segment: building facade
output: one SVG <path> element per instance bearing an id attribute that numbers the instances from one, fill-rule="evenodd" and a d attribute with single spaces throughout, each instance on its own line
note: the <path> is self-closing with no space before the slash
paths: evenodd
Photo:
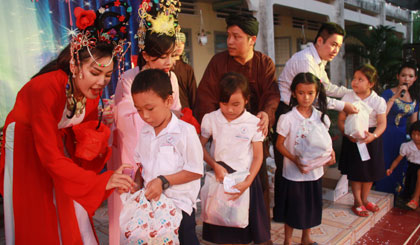
<path id="1" fill-rule="evenodd" d="M 270 56 L 275 61 L 278 75 L 287 61 L 293 54 L 303 48 L 308 42 L 312 42 L 321 23 L 328 21 L 337 23 L 346 28 L 356 25 L 371 26 L 385 25 L 394 27 L 399 36 L 407 42 L 412 42 L 412 10 L 405 9 L 382 0 L 243 0 L 213 1 L 209 0 L 183 0 L 182 11 L 179 18 L 181 26 L 188 36 L 187 51 L 196 74 L 198 83 L 209 61 L 214 54 L 225 49 L 226 32 L 226 25 L 224 19 L 229 13 L 249 13 L 254 15 L 260 23 L 260 29 L 256 45 L 256 49 Z M 339 54 L 330 64 L 329 68 L 331 81 L 337 84 L 347 85 L 346 70 L 348 74 L 349 69 L 346 65 L 345 48 L 342 48 Z M 199 42 L 199 35 L 206 36 L 207 41 L 205 45 Z"/>

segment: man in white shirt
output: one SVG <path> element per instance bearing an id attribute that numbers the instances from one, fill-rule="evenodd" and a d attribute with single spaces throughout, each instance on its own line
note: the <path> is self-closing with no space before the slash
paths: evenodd
<path id="1" fill-rule="evenodd" d="M 327 74 L 325 70 L 325 66 L 329 61 L 333 60 L 338 53 L 342 45 L 345 34 L 345 30 L 339 25 L 335 23 L 328 22 L 321 25 L 315 40 L 315 44 L 311 44 L 306 48 L 294 54 L 287 62 L 277 82 L 280 92 L 280 102 L 276 112 L 276 120 L 283 114 L 290 110 L 289 106 L 291 95 L 290 87 L 295 76 L 299 73 L 309 72 L 317 76 L 321 81 L 325 88 L 327 96 L 340 98 L 352 90 L 345 87 L 336 85 L 330 82 Z M 333 98 L 328 98 L 328 108 L 339 111 L 343 111 L 349 114 L 357 113 L 357 108 L 350 103 L 341 101 Z M 276 148 L 274 150 L 275 160 L 277 168 L 276 172 L 275 187 L 276 189 L 282 174 L 283 158 Z M 273 138 L 274 146 L 277 139 L 276 134 Z M 275 206 L 276 204 L 276 196 L 275 198 Z"/>

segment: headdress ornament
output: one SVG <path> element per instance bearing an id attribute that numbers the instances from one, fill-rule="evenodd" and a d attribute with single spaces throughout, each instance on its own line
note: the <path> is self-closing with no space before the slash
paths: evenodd
<path id="1" fill-rule="evenodd" d="M 168 36 L 175 36 L 181 29 L 178 22 L 178 14 L 181 10 L 181 5 L 180 1 L 176 0 L 143 0 L 139 7 L 138 13 L 140 18 L 139 22 L 139 26 L 137 34 L 138 40 L 138 45 L 141 50 L 144 49 L 144 42 L 147 30 L 153 33 L 164 34 Z"/>
<path id="2" fill-rule="evenodd" d="M 103 67 L 110 65 L 114 57 L 118 57 L 118 63 L 120 63 L 128 49 L 131 43 L 126 41 L 128 21 L 133 8 L 126 2 L 117 0 L 103 5 L 95 12 L 92 10 L 85 10 L 79 7 L 75 8 L 74 12 L 76 19 L 76 24 L 77 28 L 71 39 L 70 44 L 71 55 L 72 59 L 70 63 L 75 64 L 75 58 L 78 64 L 80 64 L 79 55 L 80 50 L 85 47 L 88 51 L 90 55 L 97 65 Z M 95 48 L 97 42 L 105 42 L 114 46 L 112 57 L 107 65 L 98 63 L 91 53 L 91 49 Z M 129 46 L 124 50 L 125 43 Z M 115 12 L 111 9 L 118 9 L 119 11 Z"/>

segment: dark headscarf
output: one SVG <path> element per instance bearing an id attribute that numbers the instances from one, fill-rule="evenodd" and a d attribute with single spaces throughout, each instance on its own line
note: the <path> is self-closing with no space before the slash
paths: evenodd
<path id="1" fill-rule="evenodd" d="M 258 34 L 259 27 L 259 23 L 255 17 L 248 15 L 239 14 L 237 15 L 230 15 L 230 16 L 226 18 L 227 27 L 229 28 L 231 26 L 235 25 L 242 29 L 244 32 L 251 36 L 257 36 Z"/>

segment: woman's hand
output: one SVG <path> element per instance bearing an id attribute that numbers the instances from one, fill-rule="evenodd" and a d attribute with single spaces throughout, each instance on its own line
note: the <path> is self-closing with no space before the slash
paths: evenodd
<path id="1" fill-rule="evenodd" d="M 249 183 L 247 179 L 239 183 L 232 187 L 239 190 L 239 193 L 230 193 L 224 192 L 227 194 L 232 196 L 227 200 L 233 200 L 233 201 L 238 199 L 243 193 L 251 184 L 252 183 Z"/>
<path id="2" fill-rule="evenodd" d="M 386 171 L 386 175 L 389 176 L 392 174 L 393 170 L 391 169 L 387 169 Z"/>
<path id="3" fill-rule="evenodd" d="M 214 169 L 215 173 L 216 181 L 222 183 L 224 179 L 224 178 L 228 173 L 226 169 L 222 166 L 217 163 L 214 164 Z"/>
<path id="4" fill-rule="evenodd" d="M 123 170 L 125 169 L 134 168 L 130 165 L 124 164 L 118 168 L 111 176 L 106 186 L 106 190 L 110 190 L 114 188 L 117 188 L 119 193 L 131 191 L 134 191 L 134 188 L 136 185 L 129 175 L 123 174 Z"/>

